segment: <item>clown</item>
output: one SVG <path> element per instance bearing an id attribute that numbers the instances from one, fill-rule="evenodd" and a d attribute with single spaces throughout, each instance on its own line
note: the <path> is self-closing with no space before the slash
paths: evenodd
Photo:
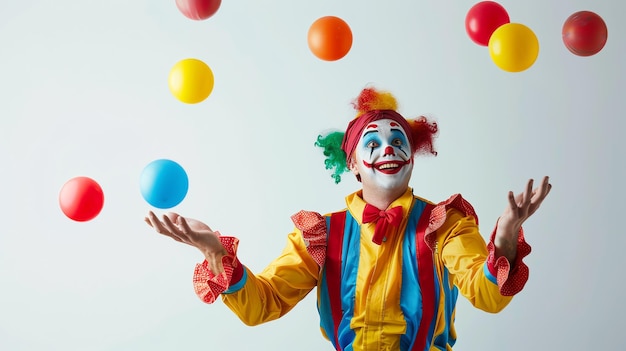
<path id="1" fill-rule="evenodd" d="M 195 293 L 206 303 L 212 303 L 219 297 L 246 324 L 255 325 L 279 318 L 290 310 L 316 287 L 321 331 L 337 350 L 451 350 L 456 340 L 454 320 L 456 302 L 459 292 L 476 307 L 489 312 L 501 311 L 523 287 L 528 277 L 528 268 L 522 260 L 530 251 L 521 226 L 538 208 L 551 189 L 547 176 L 535 190 L 531 179 L 524 192 L 516 196 L 509 192 L 508 203 L 486 244 L 479 231 L 477 217 L 470 203 L 457 194 L 442 202 L 434 203 L 415 195 L 409 184 L 416 154 L 435 154 L 432 141 L 438 132 L 437 125 L 424 118 L 406 119 L 397 112 L 396 99 L 389 93 L 366 87 L 354 103 L 357 114 L 344 131 L 317 137 L 316 145 L 324 149 L 326 168 L 334 170 L 332 176 L 337 184 L 344 172 L 351 172 L 362 185 L 362 189 L 346 197 L 346 208 L 329 214 L 301 211 L 292 216 L 294 227 L 283 253 L 262 272 L 254 274 L 237 257 L 238 239 L 214 232 L 204 223 L 171 212 L 159 219 L 152 211 L 145 219 L 157 232 L 198 248 L 206 259 L 195 267 L 194 278 Z"/>

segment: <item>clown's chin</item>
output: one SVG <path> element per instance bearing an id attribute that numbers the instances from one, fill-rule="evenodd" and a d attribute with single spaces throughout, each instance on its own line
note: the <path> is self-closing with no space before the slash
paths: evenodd
<path id="1" fill-rule="evenodd" d="M 405 190 L 410 179 L 412 168 L 409 164 L 402 167 L 385 169 L 384 172 L 380 170 L 376 170 L 369 174 L 366 181 L 372 184 L 376 187 L 382 190 Z"/>

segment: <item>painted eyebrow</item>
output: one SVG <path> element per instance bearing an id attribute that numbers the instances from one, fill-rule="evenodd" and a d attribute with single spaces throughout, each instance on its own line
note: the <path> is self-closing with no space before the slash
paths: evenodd
<path id="1" fill-rule="evenodd" d="M 372 130 L 365 132 L 363 135 L 363 137 L 367 136 L 368 134 L 377 133 L 378 133 L 378 130 Z"/>
<path id="2" fill-rule="evenodd" d="M 394 132 L 398 132 L 404 136 L 406 136 L 404 132 L 402 130 L 395 128 L 391 128 L 391 131 Z"/>
<path id="3" fill-rule="evenodd" d="M 393 128 L 389 129 L 393 132 L 397 132 L 401 134 L 403 137 L 407 137 L 401 129 Z M 376 130 L 372 130 L 365 132 L 363 135 L 363 137 L 367 136 L 369 134 L 373 133 L 377 133 L 380 131 Z M 375 127 L 376 127 L 376 125 L 372 125 Z M 369 125 L 368 128 L 370 127 Z"/>

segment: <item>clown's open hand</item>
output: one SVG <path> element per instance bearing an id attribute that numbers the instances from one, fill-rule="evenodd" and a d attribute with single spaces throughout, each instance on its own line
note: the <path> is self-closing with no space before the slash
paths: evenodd
<path id="1" fill-rule="evenodd" d="M 169 237 L 179 242 L 187 244 L 196 248 L 202 252 L 210 267 L 212 272 L 217 275 L 223 272 L 222 257 L 228 254 L 219 239 L 219 234 L 211 230 L 209 226 L 202 222 L 194 219 L 182 217 L 176 213 L 171 212 L 163 215 L 161 221 L 151 210 L 146 218 L 145 216 L 145 222 L 152 227 L 159 233 Z"/>
<path id="2" fill-rule="evenodd" d="M 504 256 L 511 261 L 515 258 L 519 230 L 524 222 L 537 210 L 550 191 L 552 186 L 549 182 L 549 177 L 545 176 L 538 188 L 533 189 L 533 179 L 530 179 L 524 192 L 520 193 L 516 196 L 510 191 L 508 195 L 509 203 L 505 210 L 498 220 L 498 226 L 494 242 L 496 249 L 496 256 Z"/>

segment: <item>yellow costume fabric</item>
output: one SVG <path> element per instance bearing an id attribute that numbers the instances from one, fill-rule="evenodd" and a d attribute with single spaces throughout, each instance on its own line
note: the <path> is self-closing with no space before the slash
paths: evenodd
<path id="1" fill-rule="evenodd" d="M 322 234 L 327 232 L 329 214 L 322 216 L 316 213 L 303 211 L 293 216 L 295 228 L 289 235 L 283 253 L 257 275 L 244 266 L 239 281 L 231 281 L 227 291 L 222 292 L 222 300 L 246 325 L 255 325 L 277 319 L 287 313 L 316 287 L 322 332 L 338 350 L 411 350 L 421 317 L 421 308 L 420 287 L 416 276 L 414 226 L 412 218 L 420 218 L 420 212 L 428 201 L 415 196 L 410 188 L 388 207 L 402 206 L 402 223 L 397 227 L 389 227 L 381 245 L 372 242 L 375 224 L 362 224 L 362 215 L 366 204 L 358 191 L 346 197 L 348 219 L 346 223 L 342 265 L 342 290 L 343 321 L 340 327 L 339 345 L 335 344 L 330 319 L 324 268 L 325 237 L 312 232 L 311 228 L 322 228 Z M 496 259 L 493 254 L 493 243 L 487 245 L 479 231 L 476 216 L 470 204 L 457 195 L 446 202 L 440 203 L 430 215 L 431 231 L 427 237 L 431 244 L 434 258 L 436 302 L 434 321 L 427 321 L 431 326 L 425 350 L 451 350 L 456 340 L 454 325 L 455 306 L 458 292 L 478 308 L 491 313 L 500 312 L 511 300 L 513 295 L 521 290 L 527 279 L 527 267 L 520 260 L 531 251 L 520 232 L 517 260 L 512 265 L 503 258 Z M 196 277 L 202 269 L 202 265 L 197 265 Z M 203 278 L 194 281 L 207 281 Z"/>

